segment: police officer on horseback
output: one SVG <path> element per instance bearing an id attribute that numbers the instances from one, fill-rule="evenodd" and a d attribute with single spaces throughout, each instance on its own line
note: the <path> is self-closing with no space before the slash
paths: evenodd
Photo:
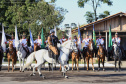
<path id="1" fill-rule="evenodd" d="M 97 46 L 96 53 L 97 54 L 100 44 L 101 45 L 103 46 L 104 53 L 105 52 L 104 41 L 104 39 L 100 37 L 103 35 L 99 34 L 99 37 L 96 41 Z"/>
<path id="2" fill-rule="evenodd" d="M 85 55 L 85 53 L 86 53 L 89 42 L 90 39 L 88 33 L 86 37 L 86 39 L 85 37 L 82 41 L 82 43 L 86 43 L 85 44 L 83 48 L 83 55 Z"/>
<path id="3" fill-rule="evenodd" d="M 13 47 L 15 54 L 16 54 L 15 41 L 13 33 L 11 36 L 11 39 L 8 39 L 10 40 L 5 43 L 8 44 L 9 44 L 9 41 L 13 41 Z M 6 56 L 9 51 L 9 46 L 6 51 Z"/>
<path id="4" fill-rule="evenodd" d="M 26 36 L 24 32 L 23 31 L 22 40 L 21 38 L 20 42 L 22 45 L 25 51 L 27 52 L 26 57 L 28 56 L 30 52 L 29 51 L 27 44 L 28 39 L 27 41 Z"/>
<path id="5" fill-rule="evenodd" d="M 56 60 L 57 62 L 58 58 L 59 54 L 60 54 L 58 48 L 57 47 L 57 43 L 61 43 L 60 42 L 56 36 L 55 35 L 54 36 L 55 32 L 53 29 L 49 32 L 51 33 L 50 37 L 49 35 L 48 38 L 49 52 L 50 56 Z"/>
<path id="6" fill-rule="evenodd" d="M 40 34 L 38 34 L 38 39 L 35 40 L 34 43 L 37 43 L 40 50 L 41 47 L 42 41 Z"/>
<path id="7" fill-rule="evenodd" d="M 123 55 L 125 56 L 124 50 L 122 46 L 120 46 L 121 39 L 122 38 L 118 37 L 118 33 L 116 31 L 115 35 L 116 36 L 112 38 L 113 46 L 115 42 L 119 47 L 120 48 Z M 114 49 L 113 48 L 113 50 L 114 50 Z"/>

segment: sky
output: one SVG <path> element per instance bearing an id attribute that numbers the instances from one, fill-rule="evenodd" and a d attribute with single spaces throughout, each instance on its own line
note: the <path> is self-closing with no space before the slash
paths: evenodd
<path id="1" fill-rule="evenodd" d="M 62 8 L 67 9 L 68 13 L 65 15 L 65 19 L 64 20 L 60 25 L 59 27 L 60 27 L 64 28 L 64 24 L 68 24 L 71 25 L 69 24 L 74 23 L 78 24 L 79 22 L 79 25 L 87 24 L 86 19 L 87 18 L 83 16 L 86 14 L 86 11 L 92 11 L 93 13 L 93 7 L 92 9 L 91 5 L 87 4 L 86 3 L 85 8 L 79 8 L 77 2 L 79 0 L 57 0 L 55 4 L 57 8 L 58 7 L 64 7 Z M 104 13 L 102 12 L 106 10 L 110 11 L 110 15 L 111 15 L 115 14 L 119 12 L 123 12 L 126 13 L 126 0 L 112 0 L 113 2 L 113 6 L 108 6 L 107 4 L 103 4 L 99 7 L 97 9 L 97 13 Z"/>

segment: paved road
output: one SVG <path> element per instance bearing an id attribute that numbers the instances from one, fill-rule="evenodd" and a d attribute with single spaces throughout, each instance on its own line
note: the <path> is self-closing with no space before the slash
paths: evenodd
<path id="1" fill-rule="evenodd" d="M 31 71 L 19 72 L 19 68 L 15 68 L 17 69 L 13 72 L 12 71 L 8 72 L 7 73 L 7 68 L 6 66 L 2 68 L 2 71 L 0 71 L 0 84 L 34 84 L 36 83 L 41 84 L 39 83 L 46 84 L 68 84 L 66 83 L 73 84 L 88 84 L 92 83 L 96 84 L 100 83 L 104 84 L 108 83 L 112 84 L 110 83 L 122 84 L 126 84 L 126 68 L 122 68 L 121 72 L 116 72 L 112 71 L 115 69 L 107 67 L 105 72 L 103 71 L 97 72 L 99 71 L 95 70 L 95 72 L 94 72 L 91 70 L 87 71 L 82 69 L 81 67 L 79 72 L 75 71 L 68 71 L 67 74 L 69 77 L 69 79 L 66 79 L 61 76 L 61 72 L 58 71 L 60 70 L 53 71 L 53 73 L 46 70 L 47 71 L 43 70 L 42 69 L 42 74 L 46 76 L 46 79 L 43 79 L 39 77 L 38 73 L 37 72 L 35 76 L 31 76 L 29 75 L 33 72 Z M 94 68 L 96 69 L 98 68 Z"/>

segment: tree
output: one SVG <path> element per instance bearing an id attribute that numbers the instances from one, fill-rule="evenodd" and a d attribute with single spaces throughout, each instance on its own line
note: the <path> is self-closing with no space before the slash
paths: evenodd
<path id="1" fill-rule="evenodd" d="M 93 12 L 87 11 L 85 15 L 84 16 L 86 17 L 87 23 L 90 23 L 95 21 L 95 16 L 94 18 L 95 14 Z M 108 11 L 104 11 L 103 13 L 99 14 L 99 17 L 98 15 L 97 19 L 101 19 L 106 17 L 110 15 L 110 12 Z"/>
<path id="2" fill-rule="evenodd" d="M 94 18 L 96 22 L 98 18 L 97 13 L 97 7 L 101 6 L 103 4 L 108 4 L 106 5 L 111 6 L 113 2 L 110 0 L 78 0 L 78 5 L 80 8 L 84 8 L 85 4 L 89 4 L 87 3 L 91 4 L 91 5 L 93 9 L 94 17 Z"/>

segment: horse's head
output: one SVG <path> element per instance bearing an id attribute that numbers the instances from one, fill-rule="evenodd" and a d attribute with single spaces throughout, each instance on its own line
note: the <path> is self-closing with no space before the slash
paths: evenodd
<path id="1" fill-rule="evenodd" d="M 91 51 L 93 51 L 93 45 L 94 47 L 93 39 L 91 39 L 90 41 L 89 39 L 88 49 Z"/>
<path id="2" fill-rule="evenodd" d="M 21 43 L 19 42 L 17 49 L 17 51 L 21 51 L 19 50 L 23 48 L 23 47 Z"/>
<path id="3" fill-rule="evenodd" d="M 70 48 L 72 51 L 77 52 L 78 52 L 77 46 L 75 42 L 71 41 Z"/>
<path id="4" fill-rule="evenodd" d="M 99 49 L 103 49 L 103 45 L 101 43 L 99 46 Z"/>
<path id="5" fill-rule="evenodd" d="M 13 49 L 13 41 L 9 41 L 9 49 Z"/>

